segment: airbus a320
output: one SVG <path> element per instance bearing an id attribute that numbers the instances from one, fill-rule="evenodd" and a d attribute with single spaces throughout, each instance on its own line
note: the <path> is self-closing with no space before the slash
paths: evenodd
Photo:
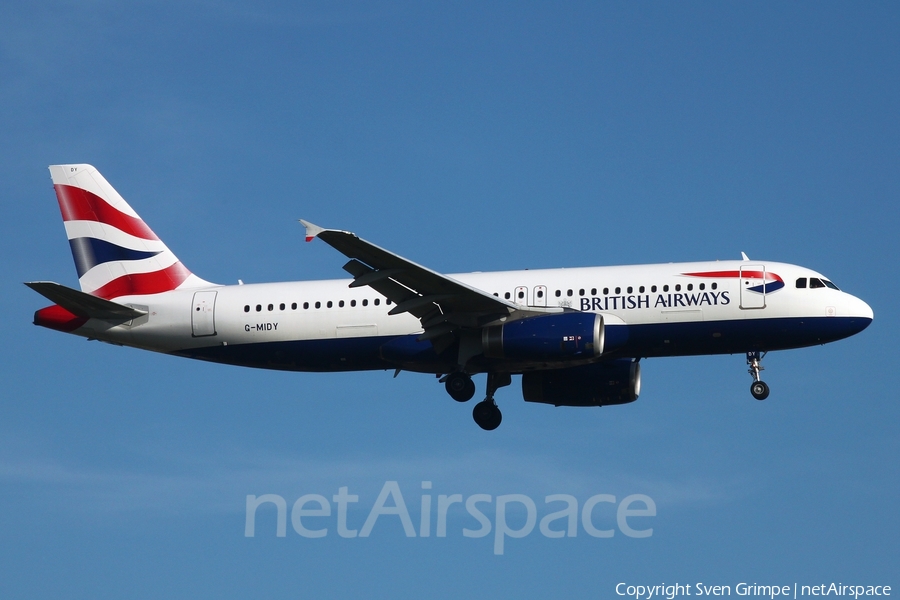
<path id="1" fill-rule="evenodd" d="M 322 228 L 303 220 L 307 241 L 320 239 L 348 258 L 343 267 L 352 279 L 219 286 L 190 272 L 94 167 L 82 163 L 49 167 L 79 279 L 80 291 L 45 280 L 25 283 L 55 304 L 35 311 L 34 324 L 96 340 L 207 361 L 267 369 L 316 372 L 379 370 L 409 371 L 436 375 L 454 400 L 465 403 L 476 395 L 473 375 L 486 374 L 485 398 L 474 405 L 473 418 L 485 431 L 497 428 L 503 418 L 493 396 L 520 374 L 523 400 L 560 406 L 600 406 L 630 403 L 641 394 L 641 358 L 746 353 L 753 398 L 764 400 L 770 389 L 759 377 L 765 352 L 824 344 L 856 334 L 872 323 L 873 311 L 863 300 L 842 291 L 824 275 L 801 266 L 760 260 L 741 260 L 474 273 L 443 275 L 364 240 L 351 232 Z"/>

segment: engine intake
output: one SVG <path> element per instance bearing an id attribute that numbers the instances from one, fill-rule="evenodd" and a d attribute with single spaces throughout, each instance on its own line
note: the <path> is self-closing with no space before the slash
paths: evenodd
<path id="1" fill-rule="evenodd" d="M 603 353 L 605 332 L 602 316 L 594 313 L 580 312 L 565 313 L 527 318 L 496 326 L 487 327 L 482 330 L 482 344 L 484 355 L 489 358 L 508 359 L 530 361 L 548 361 L 583 360 L 598 357 Z"/>
<path id="2" fill-rule="evenodd" d="M 559 369 L 524 372 L 522 379 L 522 388 L 525 401 L 552 404 L 556 406 L 597 406 L 623 404 L 635 401 L 640 394 L 641 378 L 639 361 L 627 359 Z"/>

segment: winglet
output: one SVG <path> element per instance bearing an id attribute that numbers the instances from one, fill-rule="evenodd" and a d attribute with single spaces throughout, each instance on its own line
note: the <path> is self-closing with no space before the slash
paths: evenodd
<path id="1" fill-rule="evenodd" d="M 299 222 L 305 227 L 306 231 L 306 241 L 310 242 L 321 233 L 326 230 L 325 229 L 311 223 L 300 218 Z"/>

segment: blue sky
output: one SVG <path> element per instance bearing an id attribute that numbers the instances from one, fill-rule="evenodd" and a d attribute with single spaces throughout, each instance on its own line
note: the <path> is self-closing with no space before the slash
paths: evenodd
<path id="1" fill-rule="evenodd" d="M 0 223 L 4 270 L 0 421 L 0 597 L 136 598 L 255 597 L 615 597 L 615 583 L 819 584 L 833 582 L 897 586 L 900 522 L 896 281 L 889 273 L 897 251 L 900 145 L 900 11 L 894 3 L 621 3 L 361 3 L 111 2 L 101 1 L 7 5 L 0 26 L 0 152 L 7 166 Z M 862 335 L 828 346 L 770 354 L 764 362 L 772 394 L 763 404 L 751 399 L 743 355 L 645 360 L 642 398 L 630 405 L 597 409 L 556 408 L 522 403 L 518 381 L 496 395 L 505 417 L 497 432 L 483 433 L 431 377 L 406 373 L 284 374 L 212 365 L 84 341 L 30 325 L 33 311 L 47 303 L 20 283 L 38 279 L 78 284 L 46 166 L 66 162 L 93 163 L 196 274 L 223 283 L 342 277 L 343 257 L 323 243 L 305 244 L 297 218 L 349 230 L 441 272 L 739 258 L 785 261 L 817 269 L 874 307 L 876 320 Z M 275 510 L 259 510 L 256 537 L 244 537 L 246 495 L 278 494 L 290 504 L 307 493 L 331 498 L 342 486 L 360 497 L 347 520 L 359 530 L 387 481 L 397 481 L 416 528 L 423 481 L 432 481 L 431 495 L 525 494 L 546 516 L 548 495 L 647 495 L 657 505 L 650 538 L 576 536 L 552 540 L 535 531 L 493 555 L 494 536 L 467 539 L 460 531 L 478 526 L 464 511 L 450 512 L 447 538 L 406 538 L 398 516 L 382 515 L 368 538 L 342 539 L 333 518 L 310 521 L 330 528 L 325 538 L 275 537 Z M 594 513 L 599 524 L 616 525 L 614 510 L 605 504 Z M 524 523 L 524 511 L 509 510 L 511 527 Z"/>

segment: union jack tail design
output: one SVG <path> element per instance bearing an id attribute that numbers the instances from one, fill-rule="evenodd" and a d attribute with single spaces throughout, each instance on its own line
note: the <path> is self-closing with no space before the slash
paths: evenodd
<path id="1" fill-rule="evenodd" d="M 79 283 L 82 291 L 107 300 L 125 296 L 156 294 L 181 288 L 213 286 L 191 273 L 93 166 L 85 164 L 50 166 L 51 175 L 79 279 Z"/>

